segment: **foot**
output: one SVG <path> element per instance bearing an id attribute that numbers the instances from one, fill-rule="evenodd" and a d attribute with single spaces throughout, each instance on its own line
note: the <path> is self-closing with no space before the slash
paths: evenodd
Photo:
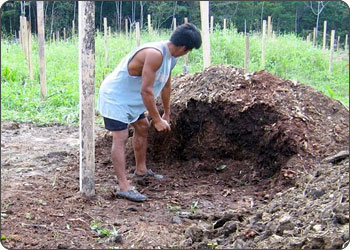
<path id="1" fill-rule="evenodd" d="M 140 193 L 135 189 L 131 189 L 125 192 L 119 191 L 116 192 L 116 196 L 119 197 L 127 199 L 132 201 L 141 202 L 147 200 L 147 196 Z"/>
<path id="2" fill-rule="evenodd" d="M 163 175 L 159 174 L 158 174 L 154 172 L 150 169 L 149 168 L 145 174 L 137 174 L 136 171 L 134 172 L 133 177 L 142 178 L 149 177 L 153 177 L 157 179 L 163 179 L 164 177 Z"/>

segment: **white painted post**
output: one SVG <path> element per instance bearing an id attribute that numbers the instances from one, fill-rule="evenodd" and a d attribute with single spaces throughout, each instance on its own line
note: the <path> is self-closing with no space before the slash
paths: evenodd
<path id="1" fill-rule="evenodd" d="M 272 34 L 272 29 L 271 16 L 268 16 L 268 36 L 267 34 L 268 39 L 270 39 Z"/>
<path id="2" fill-rule="evenodd" d="M 173 18 L 173 30 L 175 31 L 177 27 L 176 20 L 176 18 Z"/>
<path id="3" fill-rule="evenodd" d="M 151 35 L 152 29 L 151 20 L 151 16 L 149 13 L 147 17 L 148 17 L 148 31 Z"/>
<path id="4" fill-rule="evenodd" d="M 36 2 L 37 6 L 37 13 L 38 33 L 38 37 L 39 55 L 39 59 L 40 77 L 41 97 L 42 99 L 46 99 L 47 95 L 46 80 L 46 72 L 45 51 L 45 37 L 44 18 L 43 1 L 38 1 Z"/>
<path id="5" fill-rule="evenodd" d="M 125 30 L 126 38 L 128 38 L 128 19 L 125 19 Z"/>
<path id="6" fill-rule="evenodd" d="M 315 48 L 316 44 L 316 28 L 313 28 L 313 45 Z"/>
<path id="7" fill-rule="evenodd" d="M 266 20 L 263 20 L 262 35 L 262 50 L 261 65 L 262 69 L 265 69 L 265 58 L 266 42 Z"/>
<path id="8" fill-rule="evenodd" d="M 136 24 L 136 37 L 137 47 L 141 46 L 140 45 L 140 26 L 139 22 L 136 22 L 135 26 Z"/>
<path id="9" fill-rule="evenodd" d="M 227 22 L 226 21 L 226 17 L 223 21 L 223 30 L 226 31 Z"/>
<path id="10" fill-rule="evenodd" d="M 31 30 L 31 26 L 28 20 L 27 22 L 27 30 L 28 52 L 28 61 L 27 59 L 28 64 L 29 74 L 31 82 L 31 85 L 33 85 L 34 75 L 33 69 L 32 52 L 32 41 Z"/>
<path id="11" fill-rule="evenodd" d="M 249 36 L 246 36 L 245 39 L 245 56 L 244 65 L 245 73 L 248 73 L 249 71 Z"/>
<path id="12" fill-rule="evenodd" d="M 340 36 L 338 36 L 337 41 L 337 50 L 335 51 L 339 51 L 340 45 Z"/>
<path id="13" fill-rule="evenodd" d="M 95 196 L 95 141 L 94 122 L 95 112 L 94 108 L 95 82 L 95 13 L 95 1 L 78 1 L 79 9 L 79 80 L 80 102 L 80 182 L 80 191 L 83 196 L 90 197 Z"/>
<path id="14" fill-rule="evenodd" d="M 185 57 L 185 65 L 183 67 L 183 73 L 187 73 L 185 74 L 189 73 L 188 57 L 188 54 L 186 54 Z M 186 16 L 184 19 L 184 23 L 188 23 L 188 19 Z"/>
<path id="15" fill-rule="evenodd" d="M 346 34 L 345 40 L 344 49 L 347 50 L 348 48 L 348 34 Z"/>
<path id="16" fill-rule="evenodd" d="M 75 23 L 73 19 L 72 22 L 72 38 L 75 34 Z"/>
<path id="17" fill-rule="evenodd" d="M 327 29 L 327 21 L 324 21 L 324 25 L 323 38 L 323 45 L 322 49 L 325 50 L 326 48 L 326 43 Z"/>
<path id="18" fill-rule="evenodd" d="M 333 58 L 334 46 L 335 34 L 335 30 L 332 30 L 331 33 L 330 49 L 330 53 L 329 66 L 329 72 L 332 73 L 333 69 Z"/>
<path id="19" fill-rule="evenodd" d="M 209 26 L 209 1 L 200 1 L 201 21 L 202 34 L 203 48 L 203 68 L 205 68 L 209 67 L 211 63 L 210 52 L 210 45 Z"/>
<path id="20" fill-rule="evenodd" d="M 213 33 L 214 22 L 214 18 L 215 17 L 211 16 L 210 21 L 210 33 Z"/>
<path id="21" fill-rule="evenodd" d="M 105 65 L 107 69 L 109 67 L 109 63 L 108 48 L 108 38 L 107 23 L 107 19 L 108 18 L 104 17 L 104 35 L 105 51 Z"/>
<path id="22" fill-rule="evenodd" d="M 64 42 L 66 42 L 66 28 L 64 26 L 63 32 L 64 38 Z"/>

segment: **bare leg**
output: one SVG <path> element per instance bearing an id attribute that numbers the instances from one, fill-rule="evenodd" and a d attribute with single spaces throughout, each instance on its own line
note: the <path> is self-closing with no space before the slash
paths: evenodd
<path id="1" fill-rule="evenodd" d="M 114 131 L 112 132 L 113 136 L 112 149 L 111 151 L 112 155 L 112 160 L 120 189 L 123 193 L 124 192 L 128 190 L 132 188 L 131 187 L 126 177 L 125 151 L 125 147 L 128 137 L 128 129 L 124 129 L 126 130 L 118 131 Z"/>
<path id="2" fill-rule="evenodd" d="M 145 118 L 139 120 L 132 124 L 135 129 L 135 130 L 133 138 L 133 146 L 136 164 L 136 173 L 139 174 L 145 174 L 147 170 L 146 163 L 147 140 L 147 139 L 149 124 L 148 120 L 149 119 Z"/>

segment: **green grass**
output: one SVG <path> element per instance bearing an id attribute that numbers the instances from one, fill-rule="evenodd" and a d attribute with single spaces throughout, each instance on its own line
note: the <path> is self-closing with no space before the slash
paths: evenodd
<path id="1" fill-rule="evenodd" d="M 40 90 L 38 60 L 38 47 L 36 38 L 34 36 L 33 45 L 34 81 L 30 82 L 26 62 L 20 44 L 4 39 L 1 40 L 1 107 L 2 121 L 7 120 L 22 122 L 32 122 L 40 124 L 56 123 L 63 124 L 77 124 L 79 120 L 79 90 L 78 57 L 78 38 L 74 37 L 66 42 L 47 42 L 45 47 L 48 97 L 45 101 L 41 99 Z M 329 61 L 329 52 L 317 48 L 292 34 L 278 36 L 268 41 L 266 47 L 266 59 L 265 66 L 266 70 L 284 79 L 296 80 L 302 83 L 313 87 L 321 91 L 326 95 L 339 100 L 349 107 L 349 56 L 343 51 L 334 53 L 333 74 L 328 73 Z M 212 65 L 223 64 L 243 68 L 244 59 L 245 39 L 243 35 L 231 30 L 225 31 L 215 31 L 211 38 L 211 59 Z M 95 91 L 96 99 L 101 82 L 117 65 L 122 58 L 137 45 L 135 40 L 116 33 L 108 40 L 109 52 L 109 67 L 105 66 L 104 43 L 103 34 L 99 33 L 96 36 L 96 62 Z M 261 38 L 259 34 L 252 34 L 250 38 L 250 57 L 249 68 L 251 72 L 261 70 Z M 192 51 L 189 56 L 190 73 L 200 72 L 203 66 L 202 49 Z M 147 31 L 141 33 L 141 44 L 152 41 L 167 40 L 170 35 L 170 31 L 161 31 L 150 35 Z M 173 71 L 173 75 L 181 74 L 185 59 L 181 57 Z M 101 123 L 100 118 L 96 122 Z"/>

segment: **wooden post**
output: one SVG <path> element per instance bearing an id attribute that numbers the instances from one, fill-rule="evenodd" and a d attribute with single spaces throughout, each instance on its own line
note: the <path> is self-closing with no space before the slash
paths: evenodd
<path id="1" fill-rule="evenodd" d="M 210 45 L 209 26 L 209 1 L 200 1 L 201 22 L 202 33 L 203 47 L 203 68 L 205 68 L 209 67 L 211 63 L 210 52 Z"/>
<path id="2" fill-rule="evenodd" d="M 329 66 L 329 72 L 332 73 L 333 69 L 333 58 L 334 46 L 335 34 L 335 30 L 332 30 L 331 33 L 330 49 L 330 53 Z"/>
<path id="3" fill-rule="evenodd" d="M 326 43 L 327 29 L 327 21 L 324 21 L 324 25 L 323 38 L 323 45 L 322 49 L 325 50 L 326 48 Z"/>
<path id="4" fill-rule="evenodd" d="M 64 42 L 66 42 L 66 30 L 65 26 L 63 30 Z"/>
<path id="5" fill-rule="evenodd" d="M 46 99 L 47 95 L 46 80 L 46 72 L 45 51 L 45 37 L 44 18 L 43 1 L 38 1 L 36 2 L 37 6 L 37 19 L 38 29 L 37 27 L 38 33 L 38 37 L 39 55 L 39 59 L 40 77 L 41 97 L 42 99 Z"/>
<path id="6" fill-rule="evenodd" d="M 177 27 L 176 20 L 176 18 L 173 18 L 173 30 L 175 31 Z"/>
<path id="7" fill-rule="evenodd" d="M 268 39 L 270 39 L 272 34 L 272 29 L 271 16 L 268 16 L 268 34 L 267 35 Z"/>
<path id="8" fill-rule="evenodd" d="M 223 30 L 226 31 L 227 21 L 226 23 L 226 18 L 224 18 L 223 23 Z"/>
<path id="9" fill-rule="evenodd" d="M 29 21 L 27 21 L 27 31 L 28 39 L 27 37 L 28 45 L 28 54 L 27 59 L 29 72 L 30 80 L 33 81 L 34 79 L 33 65 L 32 56 L 32 44 L 31 27 Z M 31 84 L 32 86 L 32 81 Z"/>
<path id="10" fill-rule="evenodd" d="M 60 38 L 60 32 L 59 31 L 60 30 L 56 31 L 56 41 L 59 42 Z"/>
<path id="11" fill-rule="evenodd" d="M 28 59 L 28 38 L 27 31 L 28 33 L 26 17 L 22 16 L 20 18 L 21 32 L 21 36 L 22 40 L 21 41 L 24 54 L 26 59 Z"/>
<path id="12" fill-rule="evenodd" d="M 94 36 L 95 32 L 95 1 L 78 1 L 79 9 L 79 78 L 80 104 L 80 127 L 79 129 L 80 135 L 80 191 L 83 196 L 90 197 L 95 196 L 95 141 L 94 122 L 95 112 L 94 108 L 95 82 L 95 40 Z"/>
<path id="13" fill-rule="evenodd" d="M 111 26 L 109 26 L 108 29 L 108 36 L 111 37 Z"/>
<path id="14" fill-rule="evenodd" d="M 337 41 L 337 50 L 335 51 L 339 51 L 340 45 L 340 36 L 338 36 Z"/>
<path id="15" fill-rule="evenodd" d="M 213 33 L 214 23 L 214 18 L 215 17 L 211 16 L 210 21 L 210 33 Z"/>
<path id="16" fill-rule="evenodd" d="M 73 19 L 72 22 L 72 38 L 75 34 L 75 23 Z"/>
<path id="17" fill-rule="evenodd" d="M 347 50 L 348 48 L 348 34 L 346 34 L 345 40 L 344 49 Z"/>
<path id="18" fill-rule="evenodd" d="M 151 33 L 152 31 L 151 19 L 151 15 L 149 13 L 147 17 L 148 17 L 148 32 Z"/>
<path id="19" fill-rule="evenodd" d="M 265 69 L 265 58 L 266 42 L 266 20 L 263 20 L 262 35 L 262 50 L 261 65 L 262 69 Z"/>
<path id="20" fill-rule="evenodd" d="M 137 47 L 141 46 L 140 45 L 140 26 L 139 22 L 136 22 L 135 26 L 136 24 L 136 37 Z"/>
<path id="21" fill-rule="evenodd" d="M 125 19 L 125 30 L 126 38 L 128 38 L 128 19 Z"/>
<path id="22" fill-rule="evenodd" d="M 104 35 L 105 51 L 105 65 L 107 69 L 109 66 L 108 48 L 108 38 L 107 23 L 107 19 L 108 18 L 104 17 Z"/>
<path id="23" fill-rule="evenodd" d="M 310 34 L 308 34 L 307 37 L 307 41 L 309 44 L 310 40 Z"/>
<path id="24" fill-rule="evenodd" d="M 188 54 L 186 54 L 184 60 L 185 58 L 185 65 L 183 67 L 183 73 L 187 74 L 188 73 L 189 73 L 188 57 Z M 184 23 L 188 23 L 188 19 L 186 16 L 184 19 Z"/>
<path id="25" fill-rule="evenodd" d="M 316 28 L 313 28 L 313 45 L 315 48 L 316 44 Z"/>
<path id="26" fill-rule="evenodd" d="M 249 71 L 249 36 L 246 36 L 245 39 L 245 56 L 244 65 L 245 73 L 248 73 Z"/>

